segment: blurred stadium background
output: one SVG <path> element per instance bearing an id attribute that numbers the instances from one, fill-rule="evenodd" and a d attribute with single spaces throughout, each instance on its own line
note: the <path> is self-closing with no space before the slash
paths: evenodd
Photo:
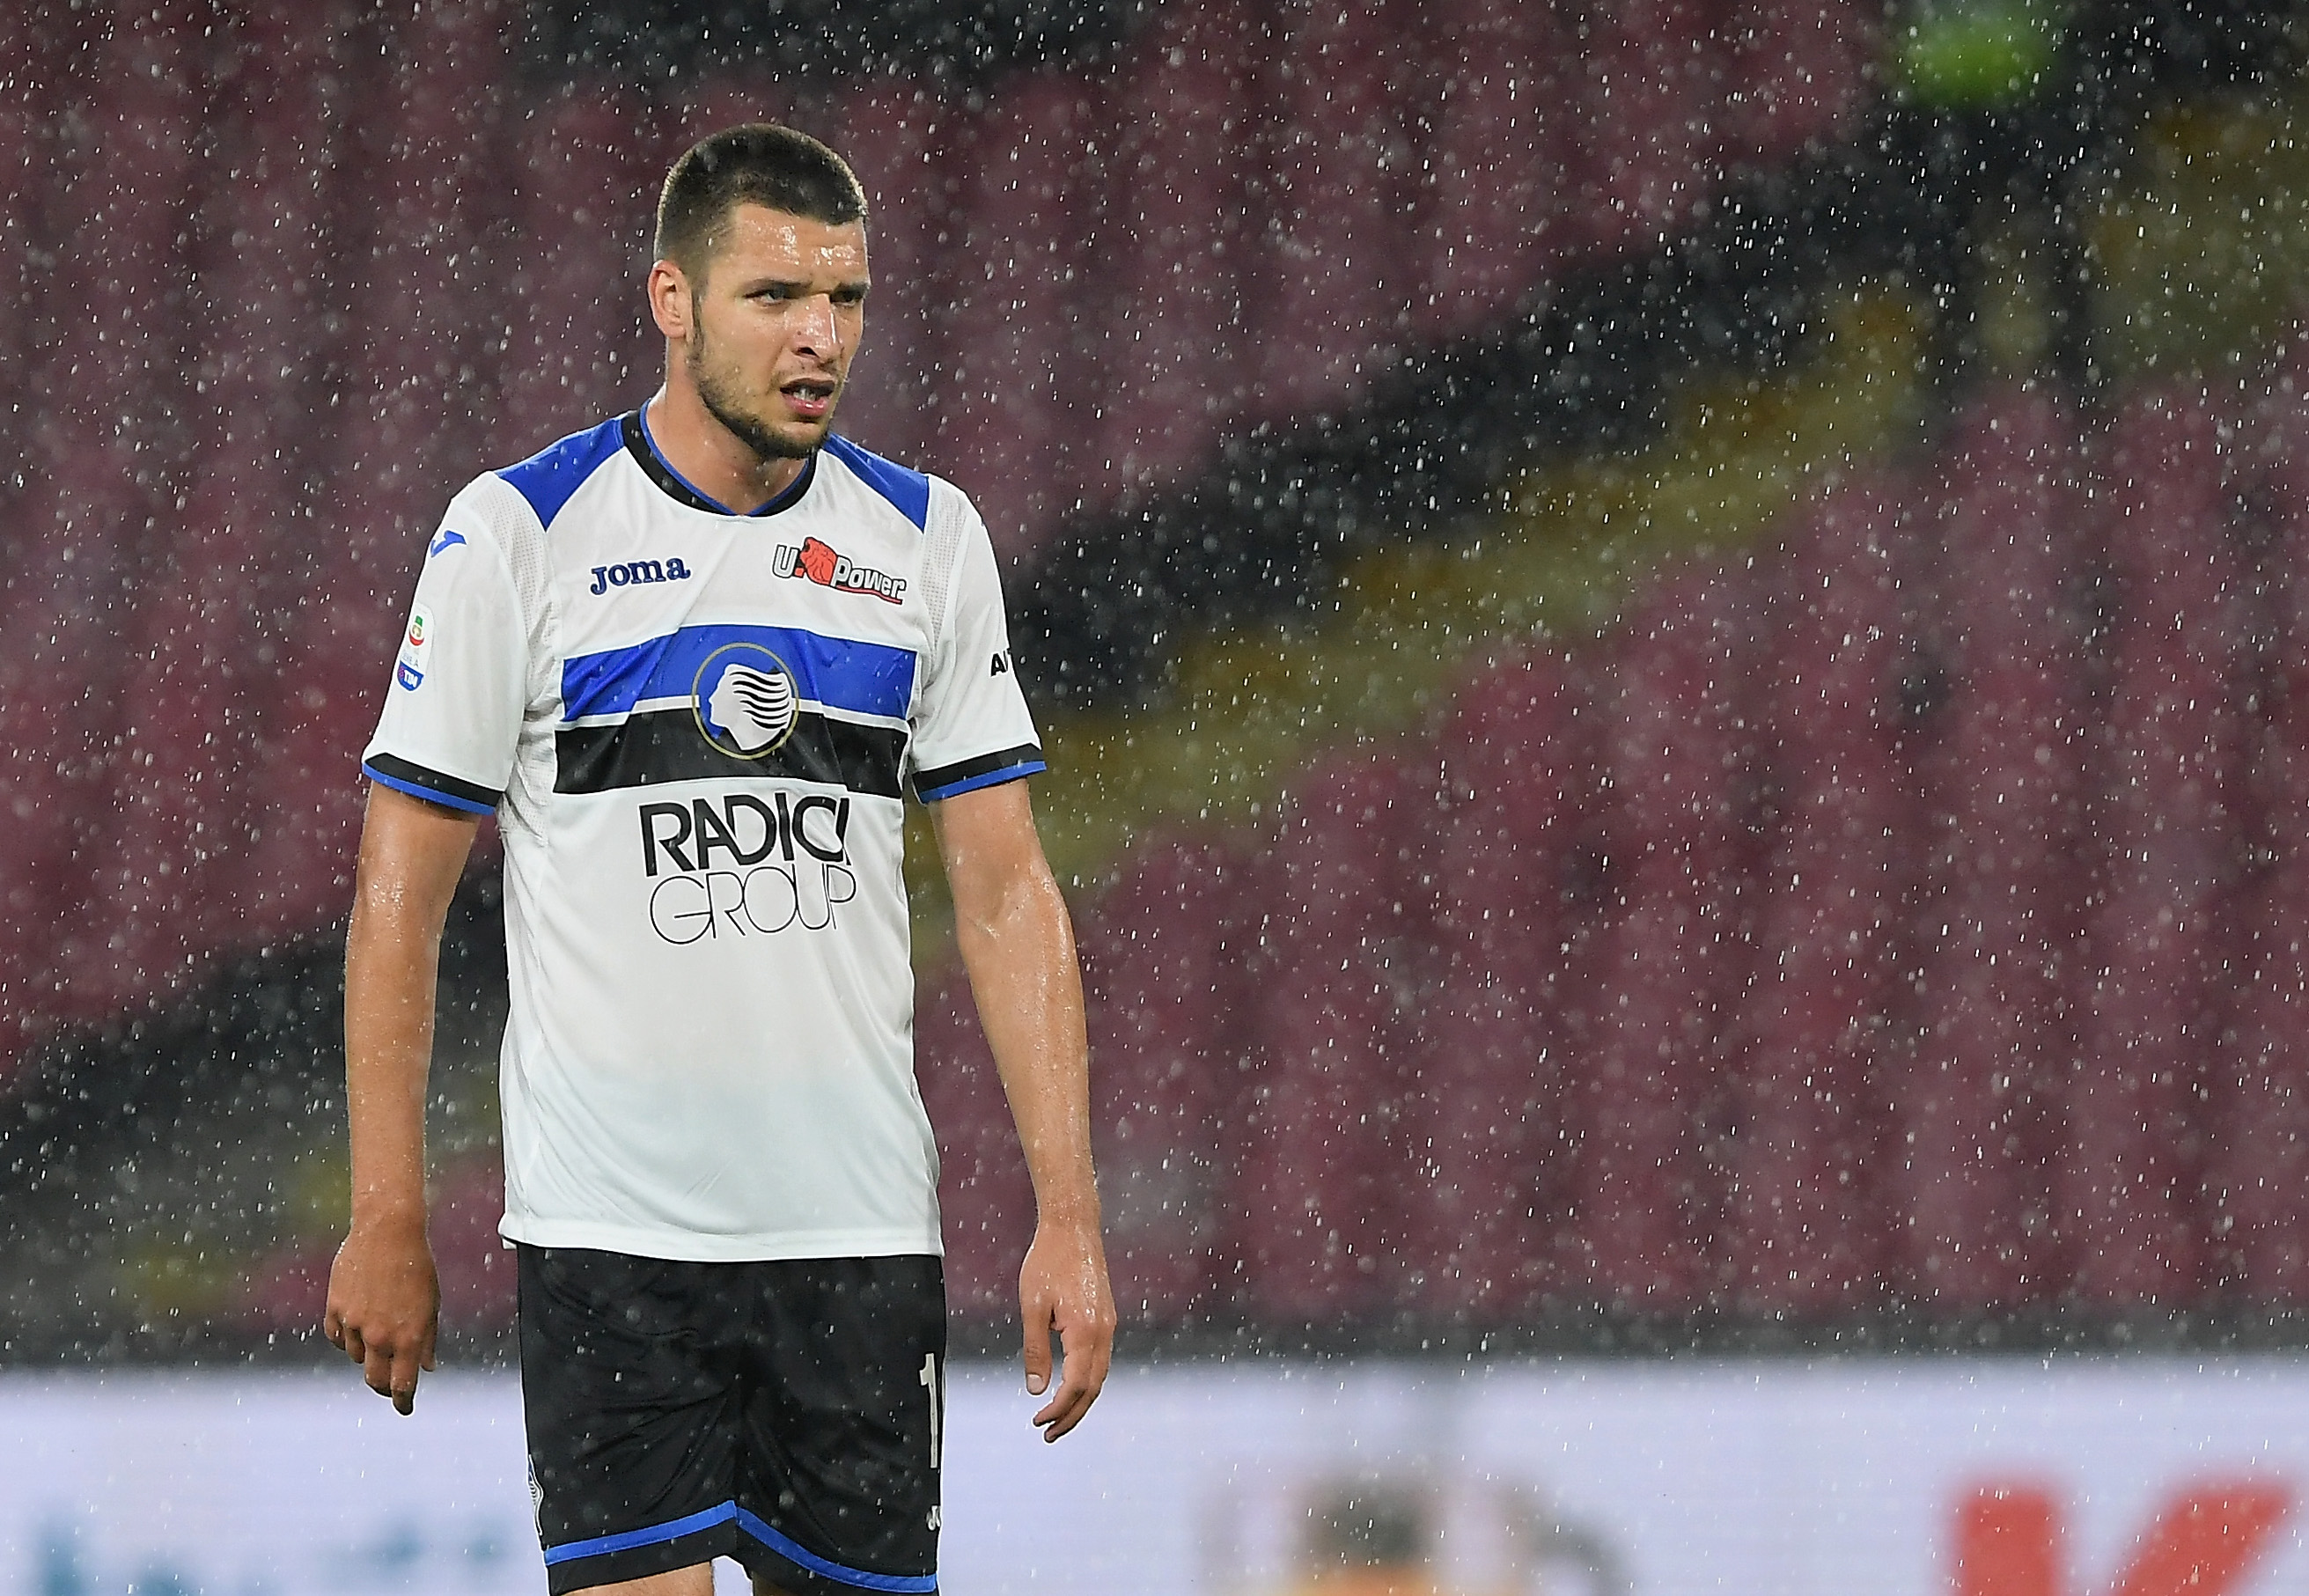
<path id="1" fill-rule="evenodd" d="M 872 195 L 876 309 L 842 430 L 970 490 L 1004 555 L 1016 645 L 1052 759 L 1036 803 L 1086 954 L 1103 1163 L 1126 1359 L 1212 1369 L 1237 1359 L 1815 1352 L 2166 1350 L 2181 1361 L 2309 1344 L 2309 103 L 2302 7 L 2229 0 L 1025 0 L 178 4 L 1 9 L 0 384 L 20 446 L 1 481 L 0 1359 L 26 1369 L 305 1363 L 345 1203 L 338 969 L 367 737 L 426 534 L 457 484 L 648 393 L 658 365 L 638 295 L 655 181 L 688 142 L 737 119 L 788 119 L 846 152 Z M 501 1360 L 513 1305 L 497 1221 L 493 1048 L 504 1006 L 493 844 L 487 837 L 452 924 L 434 1109 L 439 1251 L 454 1359 Z M 999 1351 L 1032 1201 L 929 873 L 916 887 L 921 1085 L 940 1133 L 957 1337 Z M 1340 1566 L 1426 1531 L 1348 1493 Z M 2054 1507 L 2006 1492 L 1963 1523 L 2029 1546 Z M 2024 1553 L 1995 1553 L 1964 1596 L 2054 1596 Z M 46 1540 L 43 1591 L 107 1590 Z"/>

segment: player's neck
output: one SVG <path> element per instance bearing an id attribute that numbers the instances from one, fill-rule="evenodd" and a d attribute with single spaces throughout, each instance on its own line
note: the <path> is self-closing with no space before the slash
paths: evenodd
<path id="1" fill-rule="evenodd" d="M 670 383 L 648 401 L 643 413 L 648 437 L 668 465 L 696 490 L 739 514 L 751 513 L 786 490 L 799 478 L 805 462 L 789 458 L 762 459 L 712 416 L 694 391 Z"/>

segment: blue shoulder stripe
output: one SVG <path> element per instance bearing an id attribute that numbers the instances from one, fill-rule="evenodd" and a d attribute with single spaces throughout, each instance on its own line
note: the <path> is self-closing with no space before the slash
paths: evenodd
<path id="1" fill-rule="evenodd" d="M 792 671 L 803 697 L 832 708 L 892 718 L 904 718 L 912 697 L 916 661 L 914 651 L 891 645 L 831 637 L 796 628 L 747 625 L 713 625 L 686 627 L 632 646 L 569 658 L 563 664 L 564 720 L 629 712 L 640 702 L 673 698 L 696 699 L 698 676 L 711 657 L 736 643 L 765 649 Z"/>
<path id="2" fill-rule="evenodd" d="M 549 527 L 566 502 L 602 463 L 623 448 L 622 418 L 614 418 L 590 429 L 565 437 L 527 460 L 495 473 L 518 490 L 534 511 L 541 526 Z"/>
<path id="3" fill-rule="evenodd" d="M 829 435 L 822 446 L 898 510 L 919 530 L 926 530 L 930 494 L 928 476 L 882 458 L 838 436 Z"/>

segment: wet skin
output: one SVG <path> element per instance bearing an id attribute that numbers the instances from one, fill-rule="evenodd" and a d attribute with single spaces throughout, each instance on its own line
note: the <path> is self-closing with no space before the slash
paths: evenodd
<path id="1" fill-rule="evenodd" d="M 667 382 L 646 412 L 653 439 L 676 470 L 710 496 L 740 513 L 755 510 L 794 482 L 807 456 L 826 439 L 863 333 L 865 302 L 870 286 L 864 223 L 829 224 L 741 203 L 695 273 L 670 259 L 654 264 L 647 285 L 653 316 L 668 341 Z"/>

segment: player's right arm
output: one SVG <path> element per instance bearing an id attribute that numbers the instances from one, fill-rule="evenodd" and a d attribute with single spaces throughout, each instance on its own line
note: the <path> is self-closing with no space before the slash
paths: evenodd
<path id="1" fill-rule="evenodd" d="M 327 1338 L 363 1367 L 366 1383 L 403 1413 L 411 1412 L 419 1372 L 434 1367 L 439 1295 L 427 1231 L 424 1108 L 433 1037 L 438 954 L 446 914 L 477 829 L 479 818 L 373 783 L 361 839 L 346 962 L 345 1028 L 351 1161 L 351 1224 L 332 1271 L 323 1326 Z"/>
<path id="2" fill-rule="evenodd" d="M 439 1295 L 426 1230 L 424 1110 L 442 927 L 481 816 L 497 809 L 511 774 L 526 700 L 528 613 L 497 538 L 506 516 L 529 513 L 512 488 L 487 477 L 457 496 L 428 548 L 376 733 L 362 757 L 371 785 L 359 857 L 346 964 L 346 1043 L 351 1164 L 350 1229 L 333 1267 L 323 1326 L 329 1339 L 363 1367 L 368 1385 L 409 1412 L 420 1370 L 432 1367 Z"/>

